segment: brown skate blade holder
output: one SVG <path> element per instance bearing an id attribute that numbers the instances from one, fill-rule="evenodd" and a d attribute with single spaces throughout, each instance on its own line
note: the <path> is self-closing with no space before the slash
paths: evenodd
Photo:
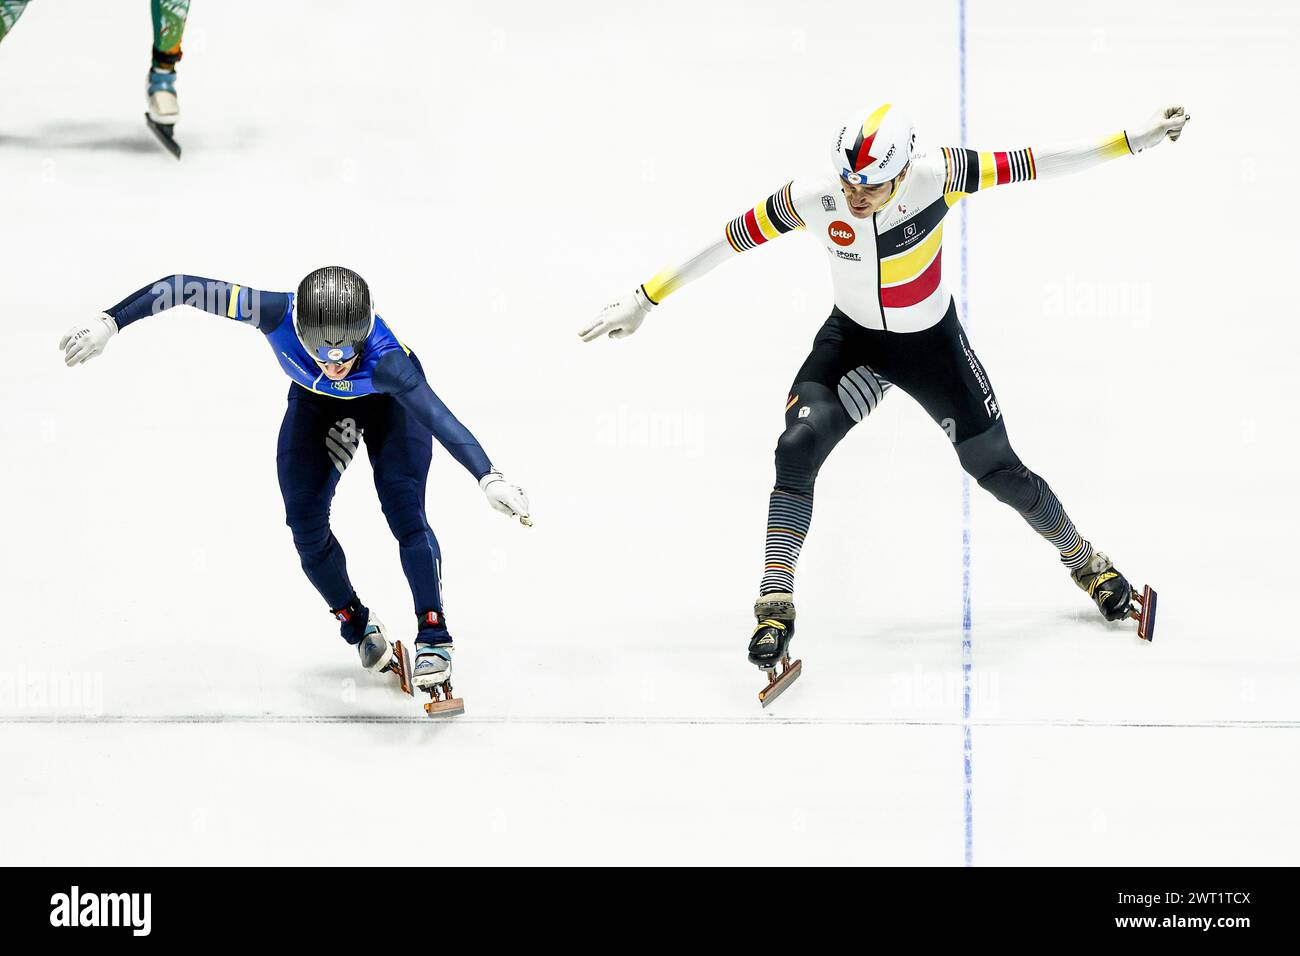
<path id="1" fill-rule="evenodd" d="M 409 657 L 405 648 L 399 640 L 394 644 L 394 658 L 388 669 L 395 670 L 401 691 L 409 696 L 413 696 L 413 688 L 410 682 L 410 664 Z"/>
<path id="2" fill-rule="evenodd" d="M 768 685 L 758 694 L 761 705 L 765 708 L 785 691 L 800 676 L 802 667 L 802 660 L 797 660 L 792 663 L 787 655 L 782 660 L 782 666 L 781 673 L 777 673 L 775 668 L 768 672 Z"/>
<path id="3" fill-rule="evenodd" d="M 464 703 L 462 699 L 449 696 L 440 699 L 431 691 L 432 700 L 424 705 L 426 715 L 431 718 L 456 716 L 464 713 Z"/>
<path id="4" fill-rule="evenodd" d="M 426 688 L 431 700 L 423 705 L 427 716 L 431 718 L 456 716 L 464 713 L 464 704 L 463 699 L 454 697 L 450 681 L 448 681 Z"/>
<path id="5" fill-rule="evenodd" d="M 1157 594 L 1149 585 L 1144 585 L 1142 594 L 1140 598 L 1134 595 L 1134 599 L 1137 603 L 1138 607 L 1130 609 L 1130 616 L 1138 621 L 1138 635 L 1140 639 L 1149 642 L 1153 641 L 1156 620 Z"/>

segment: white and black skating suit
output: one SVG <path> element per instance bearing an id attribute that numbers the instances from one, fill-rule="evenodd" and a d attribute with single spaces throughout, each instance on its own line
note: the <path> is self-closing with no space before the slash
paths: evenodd
<path id="1" fill-rule="evenodd" d="M 958 320 L 954 301 L 943 280 L 943 236 L 946 213 L 963 197 L 983 189 L 1083 169 L 1131 151 L 1124 132 L 1086 145 L 1054 150 L 1021 149 L 994 153 L 947 147 L 913 157 L 907 175 L 886 204 L 869 219 L 851 216 L 837 176 L 794 180 L 726 225 L 721 236 L 686 261 L 663 270 L 641 287 L 655 303 L 735 255 L 789 233 L 804 233 L 823 243 L 830 264 L 835 305 L 788 392 L 785 409 L 786 428 L 776 448 L 776 484 L 770 501 L 765 570 L 759 593 L 792 592 L 795 566 L 811 518 L 813 489 L 818 471 L 831 449 L 896 386 L 913 396 L 948 434 L 965 469 L 986 489 L 1014 508 L 1060 552 L 1063 563 L 1075 570 L 1091 559 L 1092 546 L 1080 536 L 1048 485 L 1021 462 L 1009 444 L 1000 406 L 987 375 Z"/>

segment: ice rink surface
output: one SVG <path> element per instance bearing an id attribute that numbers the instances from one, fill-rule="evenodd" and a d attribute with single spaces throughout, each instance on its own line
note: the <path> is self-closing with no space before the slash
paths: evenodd
<path id="1" fill-rule="evenodd" d="M 181 163 L 154 145 L 141 120 L 150 28 L 145 1 L 110 4 L 36 2 L 0 48 L 0 277 L 8 352 L 3 582 L 11 629 L 0 671 L 0 863 L 285 863 L 1293 864 L 1300 861 L 1295 553 L 1297 460 L 1294 166 L 1300 143 L 1289 109 L 1300 14 L 1283 4 L 1093 3 L 1082 8 L 971 1 L 966 33 L 968 146 L 1004 150 L 1096 139 L 1179 102 L 1194 116 L 1182 141 L 1070 178 L 1007 187 L 967 199 L 968 324 L 1022 459 L 1052 484 L 1082 532 L 1162 599 L 1156 642 L 1101 621 L 1041 539 L 976 486 L 970 493 L 970 672 L 964 675 L 962 476 L 944 434 L 897 390 L 828 460 L 798 581 L 800 682 L 766 713 L 755 699 L 761 677 L 744 660 L 785 392 L 832 300 L 822 251 L 799 235 L 747 254 L 665 303 L 631 341 L 582 345 L 574 333 L 603 305 L 717 234 L 725 222 L 799 173 L 822 169 L 843 116 L 876 101 L 907 105 L 924 148 L 960 143 L 958 4 L 893 5 L 883 30 L 831 3 L 660 3 L 648 18 L 606 4 L 195 2 L 179 74 Z M 433 386 L 534 504 L 530 531 L 494 515 L 459 465 L 438 453 L 428 482 L 467 716 L 440 725 L 359 666 L 298 568 L 275 482 L 274 446 L 288 384 L 255 331 L 186 309 L 137 324 L 88 365 L 68 371 L 55 346 L 65 327 L 178 270 L 279 290 L 332 262 L 367 276 L 379 310 L 422 359 Z M 362 455 L 341 484 L 333 519 L 360 594 L 399 637 L 413 637 L 410 597 Z M 950 226 L 945 281 L 960 288 L 960 231 Z M 378 814 L 397 820 L 405 839 L 376 833 Z"/>

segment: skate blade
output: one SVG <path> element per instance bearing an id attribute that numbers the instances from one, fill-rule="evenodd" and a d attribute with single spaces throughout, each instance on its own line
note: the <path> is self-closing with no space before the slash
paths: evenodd
<path id="1" fill-rule="evenodd" d="M 181 145 L 174 139 L 174 126 L 169 124 L 160 124 L 155 121 L 146 112 L 145 120 L 148 127 L 160 144 L 175 158 L 180 160 L 182 151 Z"/>
<path id="2" fill-rule="evenodd" d="M 1157 593 L 1148 585 L 1144 585 L 1143 593 L 1140 598 L 1135 597 L 1139 607 L 1131 610 L 1129 615 L 1138 621 L 1138 635 L 1140 639 L 1149 642 L 1153 641 L 1156 620 L 1157 600 Z"/>
<path id="3" fill-rule="evenodd" d="M 765 708 L 784 692 L 800 676 L 802 663 L 800 659 L 791 663 L 787 663 L 780 675 L 773 680 L 769 678 L 769 684 L 758 694 L 761 705 Z"/>
<path id="4" fill-rule="evenodd" d="M 464 713 L 464 704 L 463 699 L 453 697 L 440 700 L 433 700 L 423 705 L 426 715 L 431 718 L 436 718 L 456 716 Z"/>
<path id="5" fill-rule="evenodd" d="M 409 655 L 406 649 L 400 641 L 396 641 L 394 645 L 394 656 L 389 666 L 390 670 L 394 671 L 399 683 L 400 690 L 409 696 L 414 696 L 414 691 L 410 681 L 411 672 Z"/>

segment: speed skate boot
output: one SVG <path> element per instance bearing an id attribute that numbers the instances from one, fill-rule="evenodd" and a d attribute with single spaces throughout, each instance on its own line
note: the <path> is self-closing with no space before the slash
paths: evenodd
<path id="1" fill-rule="evenodd" d="M 791 664 L 788 647 L 794 635 L 795 613 L 792 594 L 788 592 L 775 592 L 759 596 L 754 608 L 757 623 L 748 647 L 748 660 L 766 672 L 768 683 L 759 694 L 760 703 L 765 708 L 795 681 L 801 673 L 801 661 L 797 660 Z"/>
<path id="2" fill-rule="evenodd" d="M 445 625 L 445 620 L 439 611 L 425 611 L 420 616 L 420 627 L 415 644 L 416 652 L 412 680 L 414 687 L 429 694 L 431 700 L 423 706 L 428 717 L 456 716 L 464 712 L 464 701 L 453 696 L 451 680 L 453 643 Z"/>
<path id="3" fill-rule="evenodd" d="M 400 690 L 409 695 L 413 694 L 410 679 L 410 666 L 408 653 L 400 641 L 389 642 L 383 623 L 355 598 L 348 606 L 332 612 L 341 623 L 341 632 L 345 640 L 356 645 L 361 665 L 368 671 L 375 673 L 392 673 L 397 680 Z"/>
<path id="4" fill-rule="evenodd" d="M 170 69 L 161 69 L 156 66 L 149 71 L 147 82 L 147 111 L 145 115 L 146 123 L 161 145 L 178 160 L 181 155 L 181 146 L 175 139 L 175 127 L 180 117 L 179 105 L 175 87 L 176 72 Z"/>
<path id="5" fill-rule="evenodd" d="M 1086 566 L 1071 572 L 1075 583 L 1093 599 L 1102 615 L 1109 621 L 1117 621 L 1132 617 L 1138 621 L 1138 636 L 1145 641 L 1153 640 L 1156 606 L 1156 593 L 1148 586 L 1144 586 L 1142 596 L 1137 595 L 1125 577 L 1116 569 L 1108 556 L 1101 552 L 1096 552 Z"/>

